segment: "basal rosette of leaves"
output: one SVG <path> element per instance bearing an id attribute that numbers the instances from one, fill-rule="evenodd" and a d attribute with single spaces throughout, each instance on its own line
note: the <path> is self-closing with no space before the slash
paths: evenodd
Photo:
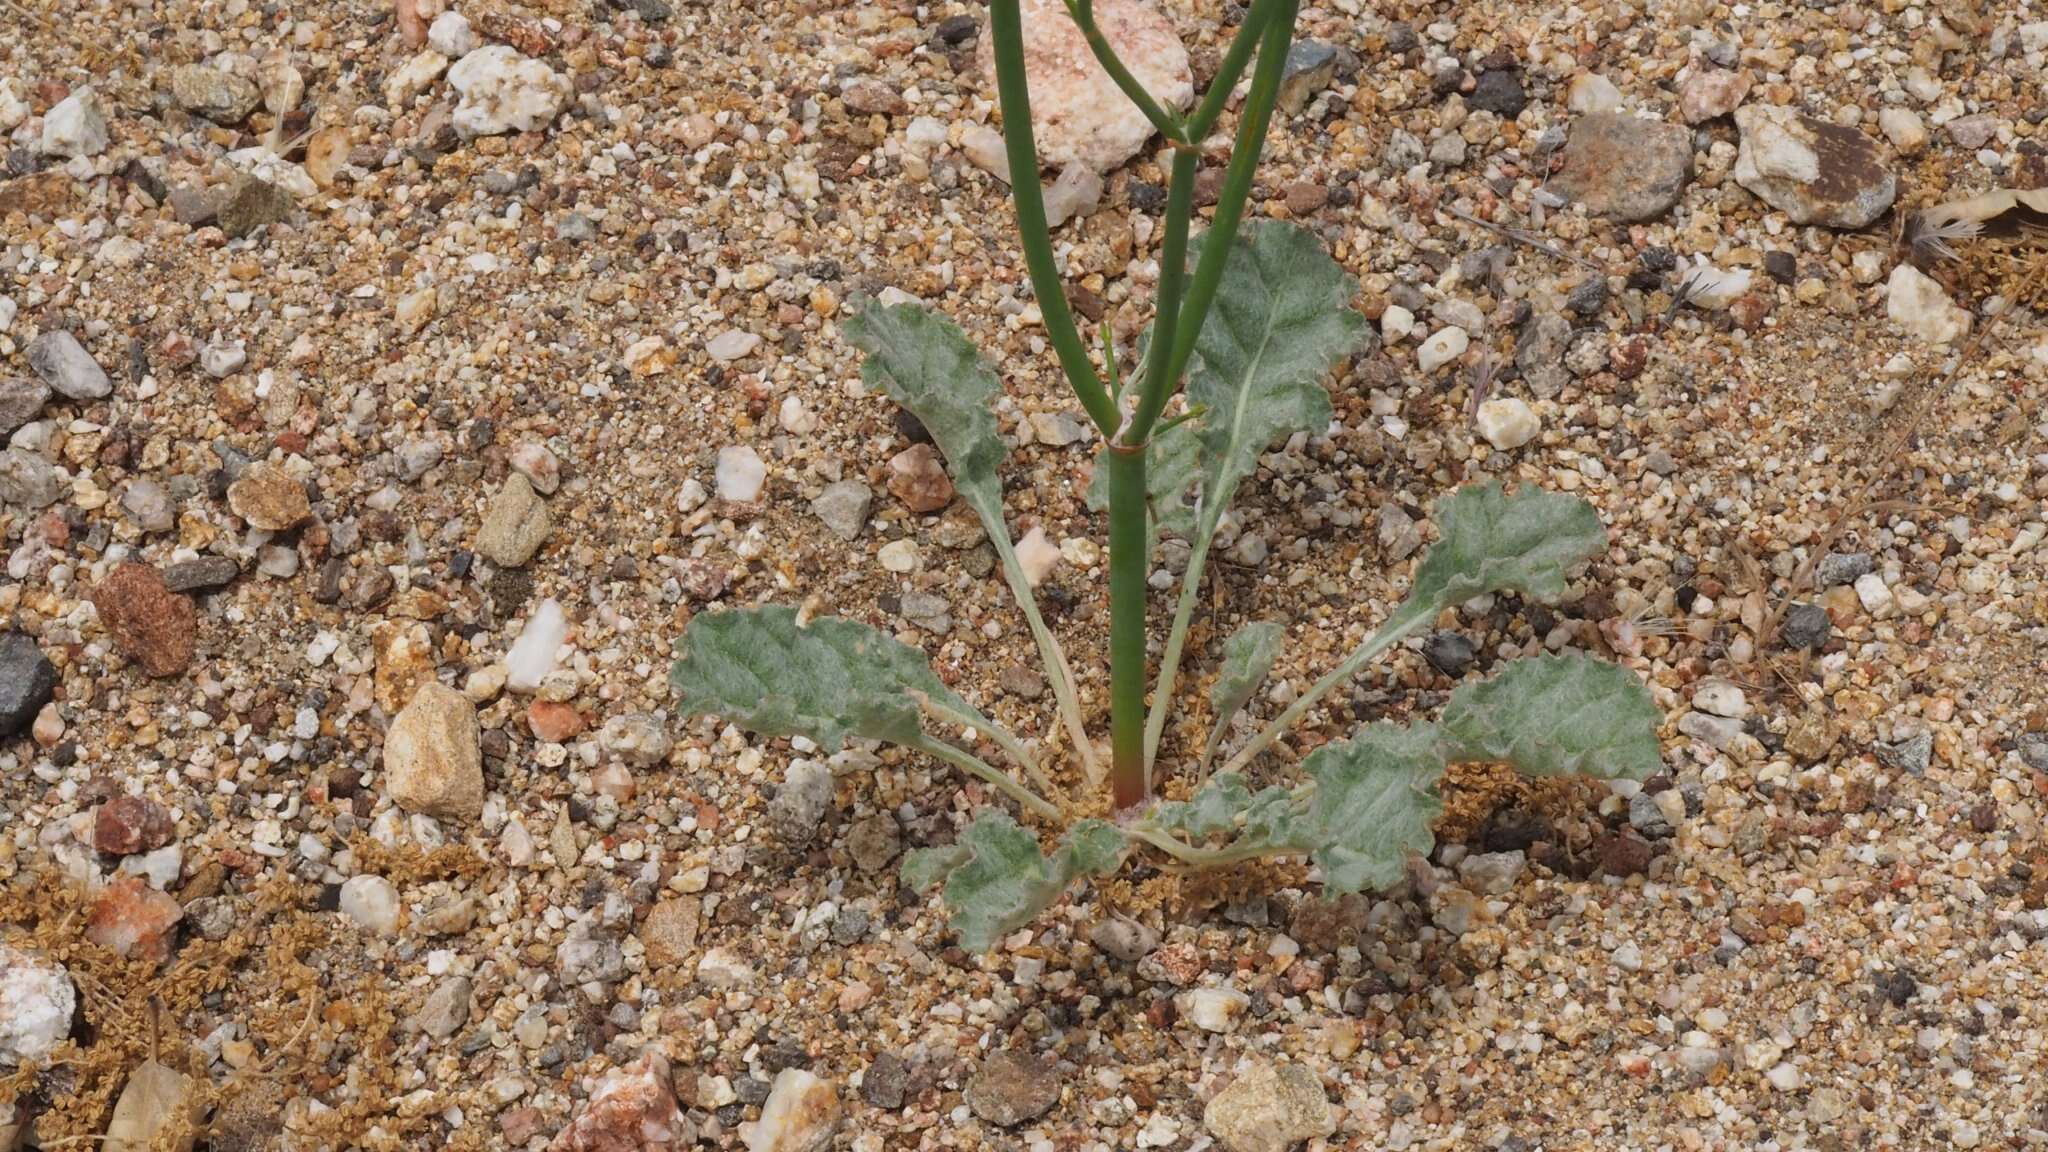
<path id="1" fill-rule="evenodd" d="M 1065 747 L 1015 736 L 938 680 L 923 652 L 868 626 L 771 605 L 699 614 L 683 635 L 670 686 L 684 716 L 714 715 L 767 737 L 804 736 L 831 753 L 854 740 L 892 743 L 940 760 L 989 784 L 1031 823 L 996 804 L 981 809 L 952 844 L 908 852 L 902 879 L 918 892 L 938 888 L 964 947 L 985 951 L 1087 879 L 1114 874 L 1135 853 L 1158 853 L 1187 868 L 1224 867 L 1267 856 L 1307 859 L 1327 896 L 1386 887 L 1401 878 L 1410 856 L 1430 852 L 1445 768 L 1460 761 L 1503 761 L 1528 774 L 1641 780 L 1660 768 L 1659 711 L 1634 673 L 1575 651 L 1508 662 L 1487 679 L 1461 683 L 1434 722 L 1374 723 L 1315 749 L 1261 788 L 1250 783 L 1259 758 L 1372 661 L 1455 605 L 1496 592 L 1556 602 L 1578 566 L 1605 550 L 1605 530 L 1590 505 L 1532 488 L 1468 487 L 1441 499 L 1432 513 L 1438 538 L 1408 576 L 1409 594 L 1339 663 L 1234 748 L 1230 733 L 1283 652 L 1285 626 L 1252 622 L 1222 642 L 1208 702 L 1210 735 L 1159 761 L 1210 547 L 1232 499 L 1266 452 L 1298 433 L 1324 434 L 1333 416 L 1324 382 L 1357 345 L 1365 321 L 1348 306 L 1355 287 L 1311 233 L 1290 223 L 1241 220 L 1295 16 L 1294 0 L 1254 0 L 1210 90 L 1228 93 L 1257 53 L 1221 195 L 1208 233 L 1188 235 L 1197 148 L 1222 110 L 1221 96 L 1183 115 L 1149 106 L 1157 129 L 1178 144 L 1166 213 L 1157 315 L 1124 374 L 1106 329 L 1098 355 L 1080 341 L 1065 300 L 1039 204 L 1014 0 L 995 0 L 989 7 L 1022 242 L 1050 343 L 1105 443 L 1088 502 L 1110 516 L 1110 748 L 1116 819 L 1075 818 L 1103 807 L 1060 792 L 1044 762 L 1068 756 L 1078 779 L 1099 779 L 1100 762 L 1068 656 L 1040 613 L 1003 512 L 999 471 L 1007 454 L 993 414 L 1002 379 L 954 322 L 922 305 L 859 303 L 840 330 L 864 355 L 863 378 L 923 422 L 945 459 L 961 499 L 982 521 L 1042 662 Z M 1156 666 L 1147 665 L 1145 582 L 1162 533 L 1187 541 L 1189 558 Z M 1118 62 L 1094 30 L 1087 0 L 1068 5 L 1112 77 Z M 1154 801 L 1153 778 L 1170 773 L 1189 782 L 1183 801 Z"/>

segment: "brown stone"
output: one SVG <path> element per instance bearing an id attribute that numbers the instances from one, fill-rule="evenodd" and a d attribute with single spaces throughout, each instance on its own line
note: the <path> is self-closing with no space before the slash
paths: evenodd
<path id="1" fill-rule="evenodd" d="M 671 966 L 684 964 L 694 957 L 700 927 L 701 905 L 697 897 L 683 896 L 661 900 L 650 911 L 638 932 L 648 963 L 657 966 Z"/>
<path id="2" fill-rule="evenodd" d="M 51 169 L 36 174 L 0 181 L 0 218 L 18 211 L 29 217 L 51 218 L 67 212 L 74 201 L 76 185 L 70 175 L 61 169 Z"/>
<path id="3" fill-rule="evenodd" d="M 374 698 L 378 706 L 390 714 L 396 714 L 408 704 L 421 684 L 433 680 L 436 667 L 435 653 L 429 629 L 422 623 L 388 620 L 378 626 L 372 633 Z"/>
<path id="4" fill-rule="evenodd" d="M 910 510 L 917 513 L 929 513 L 941 510 L 953 499 L 955 489 L 936 450 L 930 444 L 915 444 L 894 456 L 889 462 L 888 489 Z"/>
<path id="5" fill-rule="evenodd" d="M 252 464 L 229 488 L 227 495 L 230 508 L 253 527 L 264 531 L 279 532 L 292 528 L 310 517 L 311 509 L 303 485 L 282 467 L 268 462 Z"/>
<path id="6" fill-rule="evenodd" d="M 1809 117 L 1785 107 L 1748 105 L 1735 111 L 1741 141 L 1733 174 L 1737 183 L 1798 224 L 1818 224 L 1842 230 L 1868 226 L 1890 207 L 1896 195 L 1897 179 L 1886 169 L 1881 148 L 1874 139 L 1856 129 Z"/>
<path id="7" fill-rule="evenodd" d="M 1596 215 L 1627 221 L 1643 221 L 1661 216 L 1677 202 L 1693 175 L 1692 133 L 1682 126 L 1641 119 L 1625 113 L 1604 112 L 1583 116 L 1572 123 L 1563 153 L 1563 169 L 1550 181 L 1550 190 Z"/>
<path id="8" fill-rule="evenodd" d="M 1601 870 L 1610 875 L 1625 876 L 1640 874 L 1648 869 L 1652 853 L 1648 842 L 1630 833 L 1616 832 L 1602 836 L 1596 846 Z"/>
<path id="9" fill-rule="evenodd" d="M 1061 1085 L 1057 1068 L 1050 1060 L 1019 1051 L 1005 1050 L 990 1054 L 965 1088 L 964 1097 L 975 1114 L 991 1124 L 1008 1127 L 1043 1116 L 1060 1101 Z"/>
<path id="10" fill-rule="evenodd" d="M 171 841 L 174 828 L 171 812 L 161 803 L 142 797 L 122 795 L 101 806 L 95 816 L 94 844 L 99 851 L 119 855 L 151 851 Z"/>
<path id="11" fill-rule="evenodd" d="M 474 704 L 463 693 L 434 682 L 423 683 L 387 731 L 383 756 L 386 792 L 401 808 L 437 817 L 475 818 L 481 813 L 484 797 L 480 729 Z"/>
<path id="12" fill-rule="evenodd" d="M 192 663 L 196 640 L 196 610 L 190 598 L 169 591 L 157 569 L 147 564 L 130 560 L 117 566 L 93 591 L 91 598 L 101 619 L 123 654 L 140 665 L 147 675 L 160 678 L 180 674 Z"/>
<path id="13" fill-rule="evenodd" d="M 182 920 L 183 910 L 175 899 L 153 889 L 138 875 L 122 874 L 100 891 L 89 914 L 84 934 L 89 941 L 125 957 L 146 959 L 161 962 L 170 956 L 174 943 L 176 926 Z"/>

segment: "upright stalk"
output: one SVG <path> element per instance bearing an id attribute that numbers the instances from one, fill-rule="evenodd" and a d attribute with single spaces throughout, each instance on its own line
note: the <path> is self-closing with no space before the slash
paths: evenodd
<path id="1" fill-rule="evenodd" d="M 1092 366 L 1086 342 L 1076 326 L 1059 275 L 1038 181 L 1039 162 L 1033 131 L 1018 0 L 990 0 L 990 24 L 1011 187 L 1028 274 L 1047 335 L 1070 384 L 1087 413 L 1106 439 L 1115 436 L 1122 415 Z"/>
<path id="2" fill-rule="evenodd" d="M 1145 448 L 1111 444 L 1104 457 L 1108 473 L 1110 529 L 1110 622 L 1112 758 L 1112 781 L 1115 807 L 1120 811 L 1144 802 L 1149 789 L 1143 752 L 1145 674 L 1147 545 Z"/>

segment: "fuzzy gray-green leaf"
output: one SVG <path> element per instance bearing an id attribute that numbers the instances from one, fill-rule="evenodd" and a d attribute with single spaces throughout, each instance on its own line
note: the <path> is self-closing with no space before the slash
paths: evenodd
<path id="1" fill-rule="evenodd" d="M 1163 828 L 1181 833 L 1196 841 L 1235 829 L 1236 816 L 1249 807 L 1252 795 L 1243 776 L 1237 773 L 1219 773 L 1213 777 L 1187 801 L 1165 802 L 1156 805 L 1152 815 L 1153 822 Z"/>
<path id="2" fill-rule="evenodd" d="M 1255 469 L 1258 457 L 1273 443 L 1297 432 L 1321 433 L 1333 414 L 1323 380 L 1356 346 L 1366 323 L 1348 304 L 1356 285 L 1324 250 L 1315 235 L 1297 225 L 1274 221 L 1245 221 L 1225 263 L 1216 299 L 1198 335 L 1186 385 L 1189 402 L 1207 406 L 1200 433 L 1206 492 L 1225 503 L 1239 481 Z M 1197 263 L 1206 235 L 1194 241 L 1189 263 Z"/>
<path id="3" fill-rule="evenodd" d="M 918 418 L 946 458 L 955 488 L 995 532 L 1003 524 L 998 469 L 1006 451 L 998 435 L 993 409 L 1003 390 L 997 375 L 960 328 L 949 319 L 910 302 L 885 306 L 871 300 L 861 302 L 841 327 L 846 336 L 866 354 L 861 367 L 864 380 L 877 387 Z"/>
<path id="4" fill-rule="evenodd" d="M 1401 878 L 1410 853 L 1426 853 L 1433 844 L 1432 824 L 1443 807 L 1436 785 L 1446 766 L 1434 728 L 1426 723 L 1403 727 L 1383 723 L 1369 726 L 1350 739 L 1324 745 L 1306 759 L 1302 768 L 1315 784 L 1304 819 L 1309 826 L 1301 835 L 1323 872 L 1326 895 L 1388 888 Z"/>
<path id="5" fill-rule="evenodd" d="M 1596 512 L 1583 499 L 1526 487 L 1508 496 L 1497 483 L 1465 488 L 1439 503 L 1434 514 L 1440 536 L 1416 572 L 1408 602 L 1418 611 L 1429 613 L 1490 592 L 1517 591 L 1542 600 L 1554 600 L 1565 594 L 1568 571 L 1605 548 L 1606 534 Z"/>
<path id="6" fill-rule="evenodd" d="M 1489 680 L 1463 685 L 1452 694 L 1441 721 L 1447 755 L 1456 760 L 1508 761 L 1521 773 L 1538 776 L 1584 775 L 1603 778 L 1643 779 L 1661 769 L 1661 749 L 1657 734 L 1663 716 L 1635 673 L 1579 651 L 1515 661 Z"/>
<path id="7" fill-rule="evenodd" d="M 850 736 L 912 744 L 922 737 L 920 698 L 928 699 L 953 714 L 979 720 L 976 711 L 937 679 L 925 655 L 866 625 L 827 617 L 801 625 L 794 609 L 778 604 L 697 615 L 690 621 L 669 679 L 680 712 L 686 716 L 716 714 L 750 731 L 770 736 L 804 735 L 829 751 L 837 751 Z"/>
<path id="8" fill-rule="evenodd" d="M 1266 679 L 1279 653 L 1285 633 L 1283 626 L 1275 622 L 1260 621 L 1243 625 L 1225 641 L 1222 666 L 1211 696 L 1216 731 L 1220 733 Z"/>
<path id="9" fill-rule="evenodd" d="M 904 885 L 921 894 L 925 892 L 967 861 L 970 854 L 966 847 L 956 844 L 934 848 L 918 849 L 906 853 L 900 871 L 900 879 Z"/>
<path id="10" fill-rule="evenodd" d="M 973 952 L 987 951 L 1005 934 L 1025 924 L 1050 905 L 1080 876 L 1109 874 L 1120 864 L 1127 846 L 1123 834 L 1102 820 L 1082 820 L 1071 828 L 1049 860 L 1041 851 L 1037 838 L 1000 809 L 984 809 L 951 848 L 923 850 L 906 859 L 902 878 L 915 887 L 928 887 L 944 874 L 943 898 L 963 947 Z"/>

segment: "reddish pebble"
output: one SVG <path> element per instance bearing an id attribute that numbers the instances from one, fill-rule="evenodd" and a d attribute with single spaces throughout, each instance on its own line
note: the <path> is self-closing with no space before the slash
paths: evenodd
<path id="1" fill-rule="evenodd" d="M 169 591 L 156 567 L 133 561 L 120 564 L 90 594 L 101 620 L 124 655 L 139 664 L 147 675 L 158 678 L 178 675 L 191 664 L 196 640 L 196 611 L 190 598 Z"/>
<path id="2" fill-rule="evenodd" d="M 172 897 L 151 888 L 138 876 L 124 873 L 102 889 L 93 904 L 85 929 L 86 939 L 123 957 L 162 961 L 171 955 L 177 925 L 182 918 L 182 908 Z"/>
<path id="3" fill-rule="evenodd" d="M 515 1147 L 522 1146 L 538 1134 L 544 1118 L 539 1109 L 529 1106 L 509 1110 L 500 1116 L 501 1133 L 509 1145 Z"/>
<path id="4" fill-rule="evenodd" d="M 581 714 L 568 703 L 539 700 L 528 706 L 528 725 L 537 739 L 552 743 L 564 743 L 584 730 L 584 720 Z"/>
<path id="5" fill-rule="evenodd" d="M 1627 340 L 1616 344 L 1610 353 L 1610 367 L 1620 380 L 1630 380 L 1640 375 L 1647 363 L 1648 349 L 1642 340 Z"/>
<path id="6" fill-rule="evenodd" d="M 99 851 L 119 855 L 151 851 L 168 843 L 174 831 L 171 813 L 163 804 L 147 798 L 123 795 L 101 806 L 96 814 L 94 843 Z"/>
<path id="7" fill-rule="evenodd" d="M 927 444 L 916 444 L 895 455 L 889 462 L 888 488 L 911 512 L 928 513 L 942 510 L 952 499 L 956 491 L 933 447 Z"/>

